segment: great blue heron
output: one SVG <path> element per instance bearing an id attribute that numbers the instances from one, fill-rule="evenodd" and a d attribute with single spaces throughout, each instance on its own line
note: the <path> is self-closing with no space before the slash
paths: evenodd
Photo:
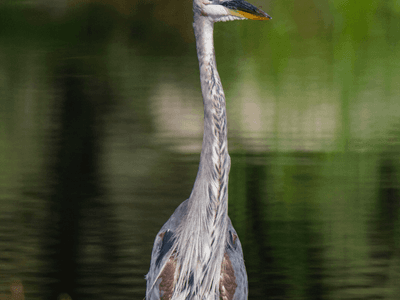
<path id="1" fill-rule="evenodd" d="M 162 299 L 183 300 L 247 299 L 248 291 L 247 276 L 243 258 L 242 248 L 237 234 L 227 214 L 228 190 L 228 177 L 231 163 L 227 147 L 227 123 L 224 93 L 216 65 L 213 41 L 214 22 L 246 19 L 267 20 L 271 18 L 268 14 L 243 0 L 193 0 L 194 20 L 193 24 L 200 70 L 200 76 L 204 107 L 204 133 L 198 173 L 190 197 L 178 207 L 156 236 L 152 252 L 150 270 L 146 277 L 147 281 L 146 300 Z"/>

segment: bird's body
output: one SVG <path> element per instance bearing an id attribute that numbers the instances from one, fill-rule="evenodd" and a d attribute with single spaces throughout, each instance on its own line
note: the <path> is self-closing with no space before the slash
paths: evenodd
<path id="1" fill-rule="evenodd" d="M 227 213 L 228 203 L 228 179 L 230 167 L 230 159 L 227 146 L 227 123 L 224 93 L 216 65 L 213 41 L 213 30 L 214 22 L 246 18 L 238 13 L 251 14 L 257 19 L 270 19 L 268 15 L 243 0 L 233 0 L 209 2 L 208 0 L 194 0 L 194 27 L 204 107 L 204 133 L 198 173 L 190 197 L 178 207 L 156 236 L 152 253 L 150 269 L 146 277 L 147 281 L 146 300 L 166 299 L 177 300 L 199 300 L 234 299 L 239 300 L 248 299 L 247 276 L 243 258 L 242 248 L 237 234 L 232 225 Z"/>

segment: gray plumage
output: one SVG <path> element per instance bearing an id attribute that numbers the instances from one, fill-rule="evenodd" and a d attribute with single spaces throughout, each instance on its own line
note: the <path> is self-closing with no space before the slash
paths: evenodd
<path id="1" fill-rule="evenodd" d="M 227 122 L 224 93 L 216 65 L 213 41 L 213 27 L 215 22 L 244 19 L 248 18 L 266 20 L 270 18 L 265 12 L 242 0 L 213 1 L 203 0 L 193 0 L 194 20 L 193 24 L 200 70 L 200 77 L 204 108 L 204 133 L 198 173 L 190 197 L 178 207 L 156 236 L 151 257 L 150 269 L 146 277 L 147 281 L 146 300 L 168 299 L 175 300 L 213 300 L 220 299 L 229 300 L 233 299 L 240 300 L 247 299 L 248 291 L 247 277 L 241 245 L 237 234 L 227 214 L 228 202 L 228 178 L 231 163 L 227 145 Z"/>

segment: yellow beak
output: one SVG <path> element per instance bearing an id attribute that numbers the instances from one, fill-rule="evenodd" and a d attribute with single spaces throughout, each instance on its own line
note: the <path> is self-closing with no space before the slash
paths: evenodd
<path id="1" fill-rule="evenodd" d="M 243 0 L 229 0 L 231 1 L 222 2 L 221 5 L 222 5 L 229 9 L 230 13 L 235 16 L 242 17 L 253 20 L 267 20 L 272 19 L 269 15 L 260 9 L 247 2 Z"/>

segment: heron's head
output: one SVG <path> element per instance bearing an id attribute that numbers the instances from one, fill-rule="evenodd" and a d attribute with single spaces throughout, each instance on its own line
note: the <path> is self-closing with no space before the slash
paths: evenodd
<path id="1" fill-rule="evenodd" d="M 194 14 L 200 16 L 208 18 L 214 22 L 237 20 L 251 19 L 254 20 L 268 20 L 272 18 L 269 15 L 260 9 L 247 2 L 243 0 L 193 0 L 193 6 Z"/>

